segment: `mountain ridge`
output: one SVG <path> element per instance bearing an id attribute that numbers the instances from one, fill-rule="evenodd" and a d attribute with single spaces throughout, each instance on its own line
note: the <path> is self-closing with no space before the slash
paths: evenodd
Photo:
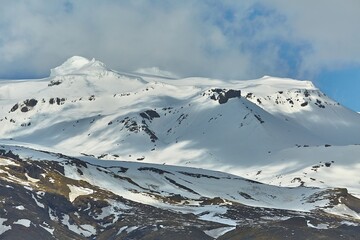
<path id="1" fill-rule="evenodd" d="M 0 121 L 2 138 L 11 138 L 21 142 L 28 142 L 68 151 L 71 155 L 85 153 L 112 159 L 114 155 L 120 156 L 116 159 L 132 161 L 139 159 L 150 162 L 219 169 L 240 175 L 255 176 L 250 174 L 264 169 L 249 169 L 257 163 L 270 167 L 275 162 L 281 165 L 282 151 L 291 151 L 295 155 L 307 154 L 307 148 L 319 153 L 316 159 L 309 161 L 307 169 L 321 162 L 340 162 L 335 158 L 323 153 L 321 146 L 327 146 L 325 150 L 331 151 L 331 148 L 347 147 L 356 152 L 360 141 L 359 115 L 346 109 L 323 94 L 310 82 L 266 77 L 256 80 L 229 82 L 200 78 L 189 78 L 174 80 L 158 79 L 125 75 L 106 69 L 105 74 L 75 75 L 71 73 L 58 77 L 50 77 L 46 80 L 19 82 L 12 85 L 0 85 L 0 89 L 5 88 L 10 92 L 23 88 L 33 93 L 22 97 L 22 91 L 17 92 L 19 96 L 11 98 L 3 96 L 10 103 L 1 109 L 4 117 Z M 238 97 L 228 99 L 226 103 L 220 104 L 218 98 L 231 89 L 242 92 Z M 78 64 L 80 69 L 97 61 L 76 57 L 65 62 L 79 61 L 84 65 Z M 32 98 L 37 101 L 35 106 L 27 106 Z M 241 171 L 238 166 L 247 166 L 248 172 Z M 153 117 L 147 116 L 147 111 L 153 112 Z M 93 73 L 97 73 L 97 66 L 103 63 L 94 66 Z M 219 142 L 227 143 L 219 148 Z M 193 86 L 188 84 L 194 80 Z M 287 184 L 293 185 L 289 180 Z"/>
<path id="2" fill-rule="evenodd" d="M 169 234 L 173 231 L 183 237 L 191 232 L 181 221 L 190 221 L 195 224 L 193 239 L 221 238 L 225 234 L 239 234 L 235 225 L 249 234 L 258 227 L 268 229 L 292 229 L 287 225 L 289 220 L 297 231 L 304 231 L 313 236 L 320 233 L 328 236 L 353 235 L 359 225 L 359 165 L 355 156 L 360 156 L 360 115 L 342 106 L 325 95 L 310 82 L 265 76 L 259 79 L 242 81 L 189 77 L 176 79 L 144 73 L 124 73 L 108 69 L 101 61 L 75 56 L 52 70 L 49 78 L 11 82 L 0 82 L 0 173 L 4 194 L 9 194 L 6 185 L 12 186 L 22 196 L 33 196 L 40 205 L 28 201 L 15 205 L 37 209 L 36 213 L 46 217 L 46 224 L 23 218 L 13 219 L 4 211 L 0 216 L 0 224 L 8 235 L 13 232 L 8 227 L 16 229 L 19 221 L 39 234 L 50 233 L 58 238 L 61 232 L 81 238 L 90 238 L 97 235 L 105 239 L 109 236 L 121 239 L 135 235 L 139 240 L 144 232 L 154 231 Z M 150 206 L 157 215 L 149 224 L 138 218 L 138 225 L 121 222 L 117 211 L 125 212 L 130 219 L 132 208 L 146 216 Z M 66 199 L 66 212 L 57 212 L 39 192 L 53 193 L 53 183 L 58 187 L 55 198 Z M 131 206 L 120 210 L 108 210 L 109 202 Z M 89 204 L 94 218 L 86 218 L 85 204 Z M 169 228 L 159 226 L 156 222 L 164 218 L 158 216 L 164 216 Z M 169 222 L 171 213 L 180 221 L 175 224 Z M 11 205 L 5 205 L 6 211 L 13 212 Z M 113 219 L 105 224 L 101 219 Z M 251 226 L 254 219 L 260 223 Z"/>

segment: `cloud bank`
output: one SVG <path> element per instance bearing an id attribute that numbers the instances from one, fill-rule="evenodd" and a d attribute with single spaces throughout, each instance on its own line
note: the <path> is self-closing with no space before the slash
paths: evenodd
<path id="1" fill-rule="evenodd" d="M 351 66 L 360 66 L 360 33 L 357 26 L 360 21 L 360 0 L 351 0 L 283 1 L 279 0 L 255 1 L 206 0 L 202 1 L 190 0 L 179 1 L 161 0 L 124 0 L 120 1 L 110 0 L 60 0 L 56 1 L 40 0 L 0 0 L 0 78 L 16 78 L 49 76 L 49 69 L 58 65 L 71 56 L 80 55 L 90 58 L 94 57 L 106 63 L 109 67 L 117 70 L 130 71 L 143 67 L 157 66 L 183 76 L 191 75 L 226 78 L 247 79 L 269 75 L 298 78 L 311 78 L 324 69 L 333 69 Z"/>

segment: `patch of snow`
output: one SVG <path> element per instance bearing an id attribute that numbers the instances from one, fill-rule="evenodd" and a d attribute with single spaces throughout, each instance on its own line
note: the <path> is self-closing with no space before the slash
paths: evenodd
<path id="1" fill-rule="evenodd" d="M 88 232 L 92 235 L 95 235 L 96 233 L 96 228 L 91 225 L 87 224 L 82 224 L 84 225 L 80 225 L 80 227 Z"/>
<path id="2" fill-rule="evenodd" d="M 21 205 L 14 207 L 19 210 L 25 210 L 25 207 Z"/>
<path id="3" fill-rule="evenodd" d="M 70 188 L 69 198 L 72 203 L 78 196 L 84 195 L 88 195 L 93 193 L 94 192 L 93 190 L 88 188 L 80 187 L 73 185 L 68 185 L 70 184 L 66 185 Z"/>
<path id="4" fill-rule="evenodd" d="M 349 226 L 359 226 L 360 224 L 360 223 L 356 223 L 348 221 L 342 221 L 341 224 Z"/>
<path id="5" fill-rule="evenodd" d="M 39 196 L 43 196 L 42 197 L 46 194 L 45 193 L 44 191 L 38 191 L 35 193 Z"/>
<path id="6" fill-rule="evenodd" d="M 112 207 L 114 211 L 124 210 L 128 210 L 132 208 L 128 206 L 123 203 L 119 202 L 120 201 L 107 200 Z"/>
<path id="7" fill-rule="evenodd" d="M 95 220 L 96 219 L 98 220 L 103 219 L 108 216 L 112 214 L 114 214 L 114 212 L 112 206 L 106 206 L 108 207 L 104 207 L 101 209 L 101 213 L 97 216 L 96 216 Z"/>
<path id="8" fill-rule="evenodd" d="M 128 228 L 127 227 L 126 231 L 128 234 L 135 230 L 139 228 L 138 226 L 133 226 Z"/>
<path id="9" fill-rule="evenodd" d="M 202 213 L 200 217 L 198 218 L 207 221 L 209 221 L 221 223 L 226 225 L 235 226 L 237 225 L 236 221 L 220 216 L 220 214 L 224 214 L 227 212 L 227 208 L 225 206 L 209 205 L 208 206 L 204 206 L 201 210 L 208 213 L 203 215 Z"/>
<path id="10" fill-rule="evenodd" d="M 24 188 L 30 191 L 33 191 L 33 188 L 29 186 L 25 186 L 27 185 L 23 186 Z"/>
<path id="11" fill-rule="evenodd" d="M 221 236 L 228 232 L 233 230 L 237 228 L 235 227 L 221 227 L 223 228 L 218 228 L 204 231 L 205 233 L 206 234 L 211 237 L 215 239 L 216 239 Z"/>
<path id="12" fill-rule="evenodd" d="M 264 216 L 260 218 L 266 220 L 279 221 L 284 221 L 290 219 L 290 217 L 272 216 L 274 217 L 272 217 Z"/>
<path id="13" fill-rule="evenodd" d="M 110 206 L 105 207 L 101 209 L 101 213 L 97 216 L 94 218 L 98 220 L 101 219 L 103 219 L 108 216 L 110 215 L 114 215 L 114 217 L 112 221 L 112 223 L 114 223 L 118 220 L 120 215 L 123 213 L 122 210 L 128 210 L 132 208 L 120 202 L 111 200 L 106 200 L 109 202 Z M 109 224 L 111 224 L 110 222 Z"/>
<path id="14" fill-rule="evenodd" d="M 1 157 L 0 158 L 0 166 L 4 166 L 9 165 L 18 166 L 20 165 L 14 162 L 9 159 L 8 159 Z"/>
<path id="15" fill-rule="evenodd" d="M 349 208 L 344 204 L 339 204 L 331 208 L 328 208 L 324 209 L 325 212 L 336 215 L 351 217 L 356 219 L 360 219 L 360 213 L 358 213 L 354 211 Z"/>
<path id="16" fill-rule="evenodd" d="M 49 207 L 48 211 L 49 217 L 52 221 L 58 222 L 59 219 L 58 218 L 55 214 L 55 211 L 53 210 Z"/>
<path id="17" fill-rule="evenodd" d="M 63 216 L 62 223 L 68 227 L 68 229 L 76 233 L 84 236 L 85 237 L 89 237 L 96 234 L 96 230 L 93 226 L 85 224 L 86 225 L 81 225 L 79 226 L 75 224 L 70 224 L 69 219 L 70 219 L 68 215 L 66 214 Z"/>
<path id="18" fill-rule="evenodd" d="M 319 229 L 328 229 L 329 227 L 329 225 L 324 223 L 321 223 L 315 226 L 316 225 L 311 224 L 309 220 L 307 222 L 307 226 L 312 228 Z"/>
<path id="19" fill-rule="evenodd" d="M 11 226 L 5 225 L 3 225 L 5 221 L 6 221 L 8 220 L 4 218 L 0 218 L 0 235 L 9 230 L 11 230 Z"/>
<path id="20" fill-rule="evenodd" d="M 28 228 L 30 227 L 31 223 L 31 221 L 27 219 L 20 219 L 15 222 L 13 223 L 15 224 L 22 225 Z"/>
<path id="21" fill-rule="evenodd" d="M 35 202 L 36 202 L 37 206 L 42 207 L 40 208 L 45 208 L 44 204 L 40 203 L 32 193 L 32 197 Z"/>
<path id="22" fill-rule="evenodd" d="M 127 229 L 128 226 L 125 226 L 121 227 L 116 235 L 118 235 L 122 233 L 125 229 Z"/>
<path id="23" fill-rule="evenodd" d="M 76 166 L 68 165 L 64 165 L 64 168 L 65 176 L 72 179 L 77 180 L 82 180 L 82 178 L 77 171 L 77 167 Z"/>
<path id="24" fill-rule="evenodd" d="M 52 235 L 53 235 L 55 229 L 43 226 L 44 225 L 40 225 L 40 227 L 41 227 L 47 231 Z"/>
<path id="25" fill-rule="evenodd" d="M 40 179 L 36 179 L 29 176 L 28 175 L 26 172 L 25 175 L 28 180 L 29 181 L 33 183 L 36 183 L 40 181 Z"/>

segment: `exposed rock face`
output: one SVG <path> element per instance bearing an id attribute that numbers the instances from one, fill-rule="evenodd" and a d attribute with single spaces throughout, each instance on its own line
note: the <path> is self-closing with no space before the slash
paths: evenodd
<path id="1" fill-rule="evenodd" d="M 240 98 L 241 96 L 241 90 L 237 90 L 229 89 L 230 90 L 221 89 L 215 88 L 217 89 L 211 89 L 214 94 L 210 97 L 211 99 L 219 102 L 219 104 L 223 104 L 227 102 L 228 102 L 229 99 L 234 98 Z"/>
<path id="2" fill-rule="evenodd" d="M 145 112 L 141 112 L 140 115 L 142 118 L 150 120 L 150 121 L 154 119 L 155 118 L 160 118 L 160 115 L 154 110 L 146 110 Z"/>
<path id="3" fill-rule="evenodd" d="M 35 99 L 26 99 L 28 100 L 24 101 L 24 104 L 28 107 L 34 107 L 37 103 L 38 101 Z"/>
<path id="4" fill-rule="evenodd" d="M 56 103 L 58 105 L 62 105 L 64 104 L 66 99 L 65 98 L 61 98 L 58 97 L 54 98 L 50 98 L 49 100 L 49 104 L 54 104 Z"/>
<path id="5" fill-rule="evenodd" d="M 63 80 L 64 79 L 60 79 L 55 77 L 54 79 L 50 81 L 48 85 L 49 87 L 58 85 L 62 84 Z"/>
<path id="6" fill-rule="evenodd" d="M 38 101 L 35 99 L 26 99 L 26 100 L 19 104 L 20 103 L 16 103 L 11 109 L 10 112 L 15 112 L 19 107 L 21 111 L 22 112 L 27 112 L 31 110 L 31 109 L 37 105 Z"/>

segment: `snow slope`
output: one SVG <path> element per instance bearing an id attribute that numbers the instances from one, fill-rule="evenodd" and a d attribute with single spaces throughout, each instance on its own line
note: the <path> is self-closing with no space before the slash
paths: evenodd
<path id="1" fill-rule="evenodd" d="M 360 115 L 344 107 L 327 97 L 310 82 L 276 78 L 267 76 L 260 79 L 243 81 L 224 81 L 216 79 L 197 78 L 171 79 L 160 72 L 155 74 L 148 71 L 130 74 L 117 72 L 109 69 L 101 62 L 80 57 L 72 57 L 60 66 L 53 69 L 49 78 L 34 80 L 0 82 L 0 136 L 2 143 L 19 145 L 51 150 L 77 156 L 92 155 L 104 161 L 111 160 L 141 161 L 152 163 L 197 167 L 227 172 L 271 184 L 285 186 L 298 186 L 345 187 L 353 194 L 360 196 L 359 158 L 360 154 Z"/>

